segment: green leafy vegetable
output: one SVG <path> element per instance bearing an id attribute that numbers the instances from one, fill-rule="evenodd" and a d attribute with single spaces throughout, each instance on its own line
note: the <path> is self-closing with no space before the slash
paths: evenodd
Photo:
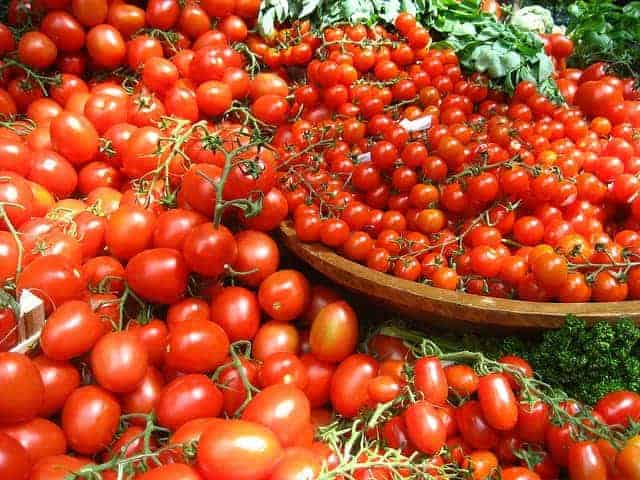
<path id="1" fill-rule="evenodd" d="M 567 32 L 574 42 L 575 46 L 574 53 L 570 59 L 572 64 L 583 68 L 595 62 L 602 61 L 606 62 L 615 73 L 622 76 L 631 76 L 640 80 L 640 1 L 632 1 L 623 6 L 615 3 L 611 0 L 582 0 L 572 3 L 567 9 L 569 19 L 567 27 Z"/>

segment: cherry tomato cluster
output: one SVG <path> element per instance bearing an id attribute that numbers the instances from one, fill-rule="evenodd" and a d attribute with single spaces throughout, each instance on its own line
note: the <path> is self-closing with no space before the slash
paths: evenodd
<path id="1" fill-rule="evenodd" d="M 534 301 L 589 302 L 640 299 L 638 248 L 640 128 L 640 103 L 632 81 L 608 76 L 602 63 L 584 70 L 560 69 L 555 76 L 568 105 L 555 105 L 528 82 L 519 83 L 510 99 L 491 89 L 484 75 L 462 76 L 457 56 L 452 51 L 428 49 L 429 35 L 409 14 L 398 17 L 395 33 L 360 27 L 329 28 L 307 69 L 307 83 L 296 88 L 293 110 L 302 112 L 299 118 L 276 132 L 274 146 L 287 150 L 289 177 L 284 181 L 297 237 L 306 242 L 321 242 L 353 260 L 381 272 L 451 290 Z M 571 52 L 566 38 L 555 35 L 548 40 L 559 60 Z"/>
<path id="2" fill-rule="evenodd" d="M 562 70 L 557 81 L 571 107 L 557 107 L 525 82 L 510 101 L 491 89 L 484 74 L 464 76 L 454 52 L 429 49 L 430 33 L 409 14 L 400 14 L 394 28 L 353 25 L 328 28 L 319 35 L 301 21 L 265 40 L 252 32 L 260 3 L 255 0 L 149 0 L 144 8 L 124 0 L 10 0 L 0 40 L 0 478 L 15 480 L 283 480 L 460 479 L 553 479 L 566 469 L 572 479 L 638 479 L 640 397 L 632 392 L 613 392 L 592 409 L 559 399 L 557 393 L 534 378 L 526 361 L 513 357 L 496 362 L 469 352 L 445 353 L 419 335 L 398 329 L 368 336 L 361 345 L 359 317 L 337 291 L 311 283 L 301 272 L 281 267 L 279 247 L 268 233 L 290 216 L 302 241 L 320 241 L 375 269 L 449 289 L 567 301 L 636 298 L 638 232 L 638 106 L 629 82 L 609 77 L 601 64 L 584 71 Z M 19 303 L 27 292 L 41 299 L 46 320 L 33 345 L 24 345 Z"/>

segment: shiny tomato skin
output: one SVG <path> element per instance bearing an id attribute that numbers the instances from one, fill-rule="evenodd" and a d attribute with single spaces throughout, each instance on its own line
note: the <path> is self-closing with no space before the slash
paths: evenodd
<path id="1" fill-rule="evenodd" d="M 164 465 L 154 468 L 143 474 L 136 476 L 136 480 L 202 480 L 203 477 L 192 467 L 184 464 L 167 464 L 169 465 Z"/>
<path id="2" fill-rule="evenodd" d="M 187 288 L 188 274 L 187 266 L 181 253 L 177 250 L 165 248 L 156 248 L 140 252 L 130 259 L 126 267 L 126 279 L 133 291 L 146 300 L 157 303 L 169 304 L 177 302 L 184 294 Z"/>
<path id="3" fill-rule="evenodd" d="M 167 342 L 168 330 L 166 323 L 158 319 L 153 318 L 147 323 L 140 323 L 132 321 L 127 324 L 127 331 L 137 338 L 144 347 L 147 354 L 149 365 L 161 366 L 164 360 Z"/>
<path id="4" fill-rule="evenodd" d="M 99 136 L 97 131 L 85 116 L 65 111 L 51 121 L 50 131 L 53 149 L 73 164 L 76 165 L 81 165 L 90 161 L 98 154 L 99 148 Z"/>
<path id="5" fill-rule="evenodd" d="M 41 348 L 49 358 L 60 361 L 66 361 L 88 352 L 105 332 L 103 324 L 98 316 L 94 313 L 86 302 L 75 300 L 71 300 L 63 304 L 49 316 L 42 331 L 40 341 Z"/>
<path id="6" fill-rule="evenodd" d="M 525 467 L 510 467 L 503 470 L 501 476 L 502 480 L 541 480 L 539 475 Z"/>
<path id="7" fill-rule="evenodd" d="M 277 438 L 270 430 L 263 426 L 255 423 L 242 420 L 230 420 L 211 427 L 200 438 L 197 460 L 198 467 L 206 480 L 221 480 L 231 478 L 238 480 L 267 480 L 284 452 Z"/>
<path id="8" fill-rule="evenodd" d="M 479 449 L 491 449 L 497 445 L 499 440 L 498 432 L 492 428 L 484 417 L 479 401 L 473 400 L 465 403 L 456 410 L 455 415 L 456 421 L 463 438 L 471 447 Z"/>
<path id="9" fill-rule="evenodd" d="M 225 367 L 222 371 L 219 377 L 219 383 L 227 387 L 222 390 L 223 396 L 223 413 L 228 416 L 234 416 L 247 399 L 247 392 L 242 380 L 240 373 L 241 370 L 252 385 L 257 385 L 259 368 L 256 362 L 245 357 L 240 357 L 240 362 L 241 366 L 237 368 L 232 365 Z"/>
<path id="10" fill-rule="evenodd" d="M 226 333 L 231 343 L 240 340 L 250 340 L 254 338 L 259 328 L 261 317 L 260 307 L 256 295 L 249 290 L 242 287 L 237 287 L 231 286 L 223 289 L 216 293 L 212 299 L 211 304 L 211 320 L 221 326 Z"/>
<path id="11" fill-rule="evenodd" d="M 129 260 L 135 255 L 143 251 L 151 245 L 156 219 L 154 214 L 149 210 L 137 205 L 123 205 L 109 217 L 106 228 L 105 242 L 111 254 L 115 257 L 122 260 Z"/>
<path id="12" fill-rule="evenodd" d="M 304 429 L 309 424 L 311 417 L 309 401 L 303 391 L 293 385 L 281 384 L 275 384 L 265 388 L 253 398 L 242 414 L 241 419 L 258 423 L 263 425 L 275 433 L 283 447 L 287 447 L 295 445 Z"/>
<path id="13" fill-rule="evenodd" d="M 10 352 L 1 352 L 0 357 L 0 424 L 32 420 L 38 413 L 44 400 L 44 387 L 38 370 L 34 363 L 26 355 Z"/>
<path id="14" fill-rule="evenodd" d="M 166 364 L 172 368 L 187 373 L 199 373 L 212 372 L 223 363 L 227 356 L 229 348 L 229 339 L 222 327 L 212 321 L 194 320 L 186 320 L 173 327 L 170 331 L 167 343 Z"/>
<path id="15" fill-rule="evenodd" d="M 18 441 L 25 450 L 32 465 L 42 458 L 54 455 L 61 455 L 67 452 L 67 442 L 64 434 L 61 428 L 56 424 L 51 421 L 40 418 L 36 418 L 27 422 L 23 422 L 0 428 L 1 431 Z"/>
<path id="16" fill-rule="evenodd" d="M 478 396 L 484 417 L 489 425 L 493 428 L 504 431 L 511 430 L 516 426 L 518 418 L 518 411 L 516 399 L 507 377 L 501 374 L 489 374 L 480 378 L 478 389 Z"/>
<path id="17" fill-rule="evenodd" d="M 369 381 L 377 375 L 378 367 L 378 363 L 373 357 L 363 354 L 355 354 L 348 357 L 340 363 L 334 373 L 331 384 L 330 398 L 333 408 L 341 415 L 348 418 L 354 417 L 369 402 L 368 385 Z"/>
<path id="18" fill-rule="evenodd" d="M 164 378 L 160 372 L 154 367 L 150 366 L 147 370 L 142 380 L 133 391 L 120 395 L 120 401 L 123 413 L 127 414 L 131 413 L 144 414 L 149 414 L 154 410 L 165 384 Z M 140 421 L 143 425 L 145 421 Z"/>
<path id="19" fill-rule="evenodd" d="M 425 357 L 417 360 L 414 365 L 414 380 L 417 391 L 422 393 L 424 400 L 437 405 L 445 405 L 448 395 L 448 386 L 446 376 L 441 361 L 436 357 Z"/>
<path id="20" fill-rule="evenodd" d="M 40 416 L 47 417 L 56 413 L 63 407 L 66 400 L 70 394 L 80 386 L 80 375 L 78 371 L 70 362 L 53 360 L 44 355 L 39 355 L 32 360 L 38 369 L 44 386 L 44 397 L 42 405 L 39 412 Z"/>
<path id="21" fill-rule="evenodd" d="M 80 298 L 83 288 L 80 278 L 80 272 L 64 257 L 60 255 L 49 255 L 45 257 L 37 258 L 24 268 L 17 283 L 17 295 L 21 294 L 22 290 L 28 289 L 45 302 L 45 311 L 48 313 L 52 311 L 54 305 L 60 305 L 69 300 Z"/>
<path id="22" fill-rule="evenodd" d="M 222 409 L 222 394 L 218 388 L 207 376 L 198 374 L 189 374 L 177 378 L 166 385 L 157 402 L 156 409 L 159 424 L 174 431 L 187 422 L 194 419 L 204 417 L 217 417 Z"/>
<path id="23" fill-rule="evenodd" d="M 157 248 L 172 248 L 178 250 L 182 250 L 186 236 L 192 228 L 206 222 L 206 218 L 196 212 L 182 209 L 172 209 L 162 212 L 157 218 L 153 233 L 153 246 Z"/>
<path id="24" fill-rule="evenodd" d="M 91 463 L 91 461 L 85 458 L 71 456 L 69 455 L 56 455 L 43 458 L 32 466 L 30 480 L 66 480 L 70 473 L 74 472 Z"/>
<path id="25" fill-rule="evenodd" d="M 216 228 L 213 223 L 209 222 L 197 226 L 190 231 L 185 238 L 182 251 L 188 267 L 193 271 L 208 277 L 216 277 L 222 274 L 228 265 L 233 265 L 237 256 L 237 246 L 234 237 L 226 227 L 222 225 Z"/>
<path id="26" fill-rule="evenodd" d="M 109 391 L 116 393 L 125 393 L 134 390 L 144 377 L 148 367 L 148 355 L 144 345 L 137 337 L 129 332 L 111 332 L 99 339 L 92 349 L 90 359 L 92 371 L 98 384 Z"/>
<path id="27" fill-rule="evenodd" d="M 343 360 L 355 351 L 358 338 L 359 328 L 357 316 L 351 307 L 344 301 L 338 301 L 327 305 L 318 312 L 311 324 L 310 339 L 311 351 L 321 360 L 329 362 L 338 362 Z"/>
<path id="28" fill-rule="evenodd" d="M 62 411 L 61 424 L 70 447 L 78 453 L 90 455 L 100 452 L 108 447 L 118 427 L 121 411 L 120 405 L 114 397 L 104 389 L 94 386 L 86 386 L 78 389 L 69 396 Z"/>
<path id="29" fill-rule="evenodd" d="M 300 359 L 305 367 L 308 378 L 307 386 L 303 389 L 310 402 L 312 408 L 324 406 L 329 401 L 331 385 L 331 381 L 336 368 L 332 363 L 327 362 L 320 360 L 312 354 L 308 353 L 301 356 Z"/>
<path id="30" fill-rule="evenodd" d="M 548 405 L 540 400 L 532 404 L 525 402 L 518 403 L 518 420 L 516 428 L 518 435 L 523 441 L 538 444 L 543 444 L 545 440 L 547 428 L 549 427 L 550 410 Z"/>
<path id="31" fill-rule="evenodd" d="M 409 438 L 414 445 L 423 453 L 431 455 L 440 450 L 445 443 L 446 437 L 446 430 L 435 407 L 428 400 L 422 400 L 411 405 L 403 414 Z"/>
<path id="32" fill-rule="evenodd" d="M 569 472 L 571 480 L 607 480 L 607 473 L 606 464 L 595 443 L 586 441 L 578 442 L 572 445 L 569 450 L 568 465 Z"/>
<path id="33" fill-rule="evenodd" d="M 596 404 L 594 408 L 595 412 L 599 413 L 607 424 L 612 425 L 621 425 L 626 428 L 631 421 L 638 422 L 640 419 L 640 395 L 634 392 L 626 391 L 616 391 L 608 394 L 601 398 Z"/>
<path id="34" fill-rule="evenodd" d="M 289 322 L 268 321 L 262 324 L 255 337 L 253 343 L 253 355 L 256 360 L 263 361 L 274 353 L 281 352 L 298 353 L 300 345 L 300 336 L 296 327 Z"/>
<path id="35" fill-rule="evenodd" d="M 261 283 L 258 292 L 258 299 L 262 308 L 266 314 L 275 320 L 282 321 L 291 321 L 297 318 L 303 314 L 310 300 L 310 286 L 308 281 L 302 273 L 294 270 L 281 270 L 272 274 Z"/>
<path id="36" fill-rule="evenodd" d="M 0 474 L 3 478 L 15 480 L 26 480 L 30 478 L 29 474 L 31 464 L 27 453 L 20 443 L 10 436 L 4 433 L 0 432 Z"/>
<path id="37" fill-rule="evenodd" d="M 235 234 L 235 237 L 238 253 L 233 266 L 235 271 L 242 272 L 252 272 L 238 277 L 239 282 L 250 287 L 258 287 L 263 280 L 276 271 L 277 271 L 280 263 L 280 253 L 277 245 L 273 239 L 268 235 L 264 233 L 252 230 L 244 230 Z"/>

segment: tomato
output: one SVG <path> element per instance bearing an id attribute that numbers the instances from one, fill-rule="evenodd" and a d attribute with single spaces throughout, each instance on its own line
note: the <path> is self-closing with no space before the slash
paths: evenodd
<path id="1" fill-rule="evenodd" d="M 127 332 L 112 332 L 102 337 L 93 348 L 91 354 L 91 367 L 98 384 L 112 392 L 121 393 L 132 391 L 144 377 L 148 366 L 148 356 L 144 345 L 133 335 Z"/>
<path id="2" fill-rule="evenodd" d="M 68 477 L 70 473 L 74 472 L 92 463 L 88 459 L 84 458 L 65 455 L 56 455 L 43 458 L 32 466 L 30 480 L 64 480 Z"/>
<path id="3" fill-rule="evenodd" d="M 166 361 L 169 366 L 183 372 L 194 373 L 212 372 L 225 361 L 229 347 L 229 338 L 223 329 L 217 324 L 211 321 L 193 320 L 186 320 L 171 328 L 167 342 L 167 348 Z"/>
<path id="4" fill-rule="evenodd" d="M 320 310 L 312 321 L 310 335 L 311 352 L 321 360 L 331 362 L 338 362 L 343 360 L 354 352 L 358 337 L 358 321 L 355 313 L 347 303 L 343 301 L 330 303 Z"/>
<path id="5" fill-rule="evenodd" d="M 32 167 L 31 168 L 30 152 L 25 143 L 20 140 L 16 140 L 0 138 L 0 170 L 8 170 L 16 173 L 22 176 L 26 177 Z"/>
<path id="6" fill-rule="evenodd" d="M 569 473 L 572 480 L 594 480 L 607 479 L 607 472 L 605 462 L 597 447 L 593 442 L 584 441 L 575 443 L 570 447 L 569 452 L 568 462 Z"/>
<path id="7" fill-rule="evenodd" d="M 617 455 L 615 462 L 615 466 L 624 477 L 630 480 L 637 480 L 640 476 L 640 464 L 637 459 L 640 458 L 640 445 L 631 441 L 629 441 Z"/>
<path id="8" fill-rule="evenodd" d="M 299 441 L 299 437 L 310 421 L 310 403 L 303 391 L 293 385 L 281 384 L 275 384 L 265 388 L 252 399 L 242 414 L 242 419 L 262 424 L 274 432 L 283 447 L 293 446 Z"/>
<path id="9" fill-rule="evenodd" d="M 255 157 L 251 159 L 251 164 L 248 165 L 241 162 L 231 170 L 226 184 L 223 193 L 225 199 L 230 200 L 250 197 L 253 192 L 261 192 L 266 195 L 275 185 L 276 178 L 276 161 L 272 152 L 264 148 L 259 148 Z M 268 205 L 263 197 L 263 208 Z M 242 154 L 242 157 L 249 156 L 246 154 Z M 249 152 L 253 156 L 253 150 Z"/>
<path id="10" fill-rule="evenodd" d="M 417 391 L 422 393 L 424 400 L 437 405 L 441 405 L 445 404 L 448 396 L 448 386 L 446 376 L 440 360 L 436 357 L 425 357 L 417 360 L 414 365 L 414 382 Z"/>
<path id="11" fill-rule="evenodd" d="M 126 279 L 131 289 L 143 298 L 152 302 L 169 304 L 178 301 L 184 294 L 187 288 L 188 272 L 186 263 L 179 251 L 167 248 L 156 248 L 140 252 L 130 259 L 126 268 Z"/>
<path id="12" fill-rule="evenodd" d="M 194 468 L 184 464 L 169 464 L 153 468 L 142 475 L 135 476 L 137 480 L 172 480 L 176 479 L 185 480 L 201 480 L 202 478 Z"/>
<path id="13" fill-rule="evenodd" d="M 474 448 L 481 449 L 491 449 L 497 445 L 499 439 L 497 431 L 492 428 L 484 417 L 480 402 L 472 399 L 456 409 L 455 416 L 458 427 L 465 441 Z"/>
<path id="14" fill-rule="evenodd" d="M 254 101 L 251 106 L 251 111 L 256 118 L 266 123 L 274 125 L 279 125 L 285 122 L 289 109 L 289 105 L 285 97 L 273 94 L 267 94 L 261 96 Z"/>
<path id="15" fill-rule="evenodd" d="M 461 396 L 469 396 L 476 392 L 477 390 L 479 382 L 479 377 L 472 368 L 467 365 L 461 364 L 446 366 L 444 370 L 448 386 Z"/>
<path id="16" fill-rule="evenodd" d="M 295 326 L 287 322 L 270 321 L 262 324 L 255 337 L 253 343 L 253 355 L 256 360 L 264 361 L 269 356 L 274 353 L 281 352 L 297 353 L 300 345 L 300 340 L 298 331 Z"/>
<path id="17" fill-rule="evenodd" d="M 62 411 L 61 424 L 70 447 L 77 452 L 83 454 L 94 454 L 106 448 L 110 443 L 117 429 L 121 410 L 117 400 L 105 390 L 95 386 L 84 386 L 74 391 L 68 398 Z"/>
<path id="18" fill-rule="evenodd" d="M 249 92 L 250 99 L 255 100 L 263 95 L 272 94 L 279 95 L 285 97 L 289 94 L 289 89 L 285 80 L 278 75 L 272 73 L 260 72 L 251 80 Z"/>
<path id="19" fill-rule="evenodd" d="M 25 450 L 28 456 L 30 463 L 33 464 L 45 457 L 64 454 L 67 449 L 67 442 L 64 434 L 61 428 L 51 421 L 40 418 L 36 418 L 27 422 L 14 424 L 2 428 L 1 431 L 15 439 Z"/>
<path id="20" fill-rule="evenodd" d="M 0 432 L 0 474 L 2 474 L 3 478 L 21 480 L 26 480 L 30 478 L 30 461 L 26 451 L 15 439 L 8 435 Z"/>
<path id="21" fill-rule="evenodd" d="M 22 354 L 7 352 L 0 352 L 0 424 L 26 421 L 35 417 L 41 408 L 44 400 L 44 386 L 37 368 L 29 358 Z"/>
<path id="22" fill-rule="evenodd" d="M 82 301 L 71 300 L 64 303 L 49 316 L 42 331 L 40 342 L 42 348 L 48 357 L 55 360 L 64 361 L 78 356 L 89 351 L 104 333 L 104 327 L 99 317 L 91 309 L 87 303 Z"/>
<path id="23" fill-rule="evenodd" d="M 71 264 L 67 259 L 59 255 L 48 255 L 50 256 L 36 258 L 22 271 L 17 283 L 17 295 L 19 296 L 24 289 L 28 289 L 36 295 L 41 297 L 45 304 L 45 312 L 51 312 L 54 305 L 60 305 L 69 300 L 79 298 L 83 290 L 79 272 Z"/>
<path id="24" fill-rule="evenodd" d="M 640 395 L 634 392 L 626 391 L 616 391 L 607 394 L 598 401 L 594 407 L 594 411 L 602 416 L 604 422 L 610 425 L 620 425 L 626 428 L 632 421 L 637 422 L 640 418 Z"/>
<path id="25" fill-rule="evenodd" d="M 81 165 L 86 163 L 93 159 L 97 154 L 99 149 L 99 138 L 98 133 L 94 127 L 85 116 L 65 111 L 51 121 L 50 130 L 52 146 L 57 152 L 74 165 Z"/>
<path id="26" fill-rule="evenodd" d="M 16 229 L 31 217 L 34 201 L 34 196 L 27 182 L 21 176 L 9 171 L 0 171 L 0 201 L 5 212 L 9 220 Z M 4 215 L 0 224 L 1 228 L 6 229 Z"/>
<path id="27" fill-rule="evenodd" d="M 587 115 L 609 117 L 612 107 L 623 102 L 623 97 L 622 90 L 602 81 L 585 81 L 579 85 L 575 94 L 574 103 L 580 107 Z"/>
<path id="28" fill-rule="evenodd" d="M 299 272 L 292 270 L 280 270 L 270 275 L 261 283 L 258 292 L 258 299 L 261 307 L 271 318 L 281 321 L 290 321 L 295 319 L 302 315 L 310 301 L 310 286 L 308 280 Z"/>
<path id="29" fill-rule="evenodd" d="M 534 472 L 524 467 L 508 467 L 510 468 L 503 469 L 501 473 L 501 478 L 504 480 L 540 480 L 540 477 Z"/>
<path id="30" fill-rule="evenodd" d="M 220 374 L 218 381 L 221 385 L 225 385 L 223 391 L 223 413 L 230 416 L 234 416 L 247 400 L 247 392 L 242 380 L 240 372 L 243 372 L 250 384 L 256 385 L 258 377 L 258 367 L 256 363 L 244 357 L 240 357 L 241 368 L 237 368 L 232 365 L 223 368 Z"/>
<path id="31" fill-rule="evenodd" d="M 191 270 L 208 277 L 215 277 L 221 275 L 225 270 L 227 266 L 233 265 L 237 256 L 237 246 L 234 238 L 230 231 L 224 226 L 215 227 L 214 224 L 209 222 L 197 226 L 190 231 L 186 236 L 184 241 L 183 250 L 184 257 L 187 265 Z"/>
<path id="32" fill-rule="evenodd" d="M 279 352 L 273 354 L 266 358 L 260 369 L 258 379 L 258 383 L 262 388 L 276 384 L 283 384 L 292 385 L 302 390 L 307 386 L 309 381 L 305 365 L 301 361 L 296 355 L 286 352 Z"/>
<path id="33" fill-rule="evenodd" d="M 285 480 L 309 478 L 316 478 L 320 473 L 321 465 L 316 453 L 308 449 L 297 447 L 293 447 L 286 450 L 274 471 L 271 473 L 270 480 Z"/>
<path id="34" fill-rule="evenodd" d="M 150 366 L 146 371 L 144 376 L 133 391 L 120 396 L 120 402 L 124 413 L 128 414 L 132 413 L 149 414 L 154 410 L 164 386 L 164 378 L 155 368 Z"/>
<path id="35" fill-rule="evenodd" d="M 549 425 L 550 411 L 549 407 L 545 402 L 538 401 L 532 404 L 526 403 L 518 403 L 518 419 L 516 428 L 518 435 L 523 441 L 538 444 L 543 444 L 546 436 L 546 431 Z"/>
<path id="36" fill-rule="evenodd" d="M 68 397 L 80 384 L 80 375 L 77 369 L 69 362 L 52 360 L 44 355 L 39 355 L 32 360 L 39 372 L 44 388 L 44 396 L 42 404 L 39 410 L 39 415 L 46 417 L 58 412 L 63 406 Z"/>
<path id="37" fill-rule="evenodd" d="M 212 320 L 220 325 L 228 336 L 230 341 L 234 342 L 238 340 L 252 340 L 258 330 L 261 316 L 259 304 L 256 296 L 253 292 L 241 287 L 228 287 L 219 291 L 213 298 L 211 304 L 211 316 Z"/>
<path id="38" fill-rule="evenodd" d="M 341 362 L 334 373 L 331 384 L 330 399 L 333 407 L 339 414 L 349 418 L 356 416 L 361 408 L 362 408 L 369 402 L 368 387 L 369 381 L 377 375 L 378 365 L 375 359 L 367 355 L 361 354 L 355 354 L 348 357 Z"/>
<path id="39" fill-rule="evenodd" d="M 265 427 L 255 423 L 242 420 L 229 420 L 210 427 L 200 438 L 197 459 L 197 466 L 206 480 L 220 480 L 232 477 L 237 480 L 267 480 L 275 468 L 283 453 L 282 448 L 275 434 Z"/>
<path id="40" fill-rule="evenodd" d="M 217 417 L 222 409 L 222 394 L 218 388 L 207 376 L 198 374 L 190 374 L 178 377 L 166 385 L 158 398 L 155 408 L 159 424 L 174 431 L 187 422 L 201 417 Z"/>
<path id="41" fill-rule="evenodd" d="M 18 327 L 15 313 L 9 308 L 0 308 L 0 352 L 8 351 L 18 343 Z"/>
<path id="42" fill-rule="evenodd" d="M 239 281 L 250 287 L 256 287 L 260 285 L 262 281 L 279 269 L 280 255 L 278 247 L 272 238 L 264 233 L 251 230 L 245 230 L 236 234 L 235 237 L 238 253 L 235 261 L 233 265 L 235 271 L 244 272 L 238 278 Z"/>
<path id="43" fill-rule="evenodd" d="M 158 319 L 151 319 L 148 323 L 131 321 L 127 325 L 127 331 L 139 340 L 144 348 L 148 358 L 149 364 L 157 366 L 163 364 L 166 348 L 168 331 L 166 323 Z"/>
<path id="44" fill-rule="evenodd" d="M 518 418 L 518 410 L 516 400 L 507 377 L 501 374 L 489 374 L 480 378 L 478 389 L 478 396 L 483 414 L 490 426 L 498 430 L 510 430 L 516 426 Z"/>
<path id="45" fill-rule="evenodd" d="M 200 84 L 196 91 L 196 97 L 198 108 L 204 115 L 211 116 L 218 116 L 222 114 L 230 108 L 233 100 L 231 88 L 225 83 L 215 80 L 211 80 Z"/>
<path id="46" fill-rule="evenodd" d="M 406 425 L 408 436 L 412 443 L 422 452 L 428 454 L 433 454 L 440 450 L 444 444 L 446 439 L 446 430 L 435 407 L 428 401 L 423 400 L 415 403 L 405 410 L 403 415 Z"/>

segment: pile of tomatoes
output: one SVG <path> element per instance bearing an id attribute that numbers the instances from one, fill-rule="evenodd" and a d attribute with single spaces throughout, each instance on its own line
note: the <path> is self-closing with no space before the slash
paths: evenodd
<path id="1" fill-rule="evenodd" d="M 313 32 L 307 22 L 297 23 L 266 40 L 251 32 L 260 6 L 257 0 L 150 0 L 144 8 L 124 0 L 10 0 L 6 25 L 0 23 L 0 478 L 14 480 L 223 480 L 395 479 L 400 478 L 551 480 L 567 469 L 572 480 L 640 479 L 640 444 L 635 426 L 640 419 L 640 396 L 616 391 L 591 409 L 563 399 L 534 378 L 526 361 L 512 356 L 497 362 L 466 352 L 444 354 L 426 340 L 401 331 L 373 334 L 361 343 L 359 317 L 337 291 L 310 283 L 302 272 L 281 267 L 279 247 L 268 233 L 290 217 L 301 240 L 319 241 L 372 268 L 444 288 L 539 300 L 617 300 L 640 297 L 638 246 L 640 146 L 638 102 L 630 82 L 608 77 L 604 65 L 559 72 L 558 84 L 570 106 L 555 106 L 529 83 L 519 84 L 511 100 L 492 90 L 482 73 L 464 77 L 454 52 L 429 49 L 430 35 L 411 15 L 400 14 L 394 28 L 349 25 Z M 41 299 L 46 321 L 29 355 L 10 351 L 23 341 L 19 304 L 26 291 Z M 566 38 L 552 38 L 550 53 L 566 58 Z"/>

